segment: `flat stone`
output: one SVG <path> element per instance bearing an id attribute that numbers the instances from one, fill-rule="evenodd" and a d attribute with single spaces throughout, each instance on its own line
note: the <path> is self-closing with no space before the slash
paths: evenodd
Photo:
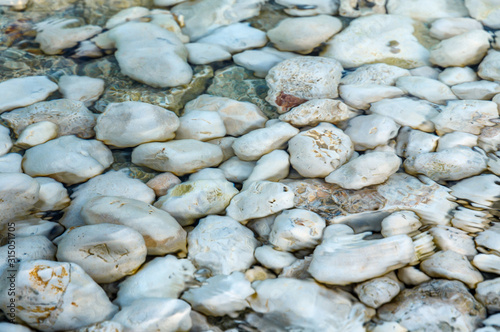
<path id="1" fill-rule="evenodd" d="M 134 147 L 141 144 L 157 141 L 167 141 L 175 138 L 175 132 L 179 127 L 179 120 L 175 113 L 158 106 L 140 102 L 111 103 L 107 106 L 105 111 L 97 119 L 97 123 L 95 127 L 96 134 L 96 138 L 107 145 L 124 148 L 125 147 Z"/>
<path id="2" fill-rule="evenodd" d="M 102 94 L 104 90 L 105 84 L 104 80 L 99 78 L 94 78 L 85 76 L 69 75 L 61 76 L 58 83 L 59 84 L 59 88 L 64 98 L 74 100 L 80 101 L 84 102 L 84 105 L 88 107 L 92 105 Z"/>
<path id="3" fill-rule="evenodd" d="M 452 86 L 458 84 L 469 82 L 477 81 L 478 79 L 476 72 L 472 68 L 468 67 L 448 67 L 442 72 L 438 75 L 438 79 L 449 86 Z"/>
<path id="4" fill-rule="evenodd" d="M 498 111 L 497 104 L 491 101 L 473 100 L 461 100 L 459 101 L 450 101 L 447 105 L 442 107 L 441 113 L 431 119 L 434 122 L 438 135 L 441 135 L 455 131 L 459 131 L 479 135 L 483 127 L 495 125 L 490 121 L 498 117 Z"/>
<path id="5" fill-rule="evenodd" d="M 451 88 L 454 94 L 461 99 L 486 100 L 491 100 L 495 95 L 500 93 L 500 84 L 484 80 L 479 81 L 462 83 L 456 85 Z"/>
<path id="6" fill-rule="evenodd" d="M 487 158 L 482 154 L 468 147 L 460 146 L 436 152 L 424 153 L 420 154 L 413 158 L 406 159 L 404 165 L 406 172 L 410 174 L 423 174 L 435 181 L 455 181 L 479 174 L 486 170 L 487 166 Z"/>
<path id="7" fill-rule="evenodd" d="M 94 128 L 96 122 L 95 115 L 86 108 L 83 102 L 66 99 L 58 99 L 45 102 L 40 102 L 24 108 L 20 108 L 10 112 L 0 115 L 18 136 L 28 125 L 43 121 L 49 121 L 58 125 L 59 129 L 59 136 L 70 135 L 75 135 L 82 138 L 90 138 L 95 135 Z"/>
<path id="8" fill-rule="evenodd" d="M 224 137 L 226 134 L 226 129 L 222 117 L 217 112 L 194 110 L 186 113 L 179 118 L 180 124 L 175 134 L 177 139 L 193 139 L 203 141 L 207 141 L 212 139 Z"/>
<path id="9" fill-rule="evenodd" d="M 382 63 L 376 63 L 374 64 L 368 64 L 360 66 L 351 72 L 347 72 L 345 76 L 340 80 L 341 84 L 366 84 L 391 85 L 395 85 L 397 78 L 404 76 L 411 76 L 410 71 L 399 67 Z"/>
<path id="10" fill-rule="evenodd" d="M 250 26 L 249 23 L 235 23 L 230 25 L 218 28 L 204 37 L 197 40 L 198 43 L 212 44 L 220 46 L 231 54 L 254 48 L 263 47 L 267 42 L 267 38 L 265 32 Z"/>
<path id="11" fill-rule="evenodd" d="M 401 98 L 385 99 L 372 104 L 369 110 L 372 113 L 388 117 L 392 119 L 401 126 L 408 126 L 415 129 L 427 132 L 432 132 L 435 130 L 434 125 L 431 119 L 438 115 L 439 113 L 432 104 L 426 101 L 413 99 L 408 97 L 403 97 Z"/>
<path id="12" fill-rule="evenodd" d="M 311 126 L 315 126 L 322 122 L 326 122 L 336 124 L 350 119 L 358 115 L 357 113 L 340 100 L 324 99 L 313 99 L 293 108 L 288 112 L 280 115 L 279 119 L 282 121 L 287 122 L 296 127 Z"/>
<path id="13" fill-rule="evenodd" d="M 188 62 L 192 64 L 199 65 L 213 63 L 211 62 L 223 61 L 231 59 L 231 53 L 224 48 L 219 45 L 204 43 L 196 42 L 198 43 L 189 43 L 185 45 L 187 49 L 188 53 Z"/>
<path id="14" fill-rule="evenodd" d="M 47 121 L 40 121 L 27 126 L 24 130 L 20 133 L 16 142 L 16 146 L 20 147 L 24 149 L 28 149 L 34 146 L 42 144 L 48 141 L 57 137 L 59 133 L 59 126 L 53 122 Z"/>
<path id="15" fill-rule="evenodd" d="M 371 103 L 377 102 L 386 99 L 400 97 L 405 94 L 405 91 L 397 87 L 374 84 L 343 84 L 339 86 L 339 94 L 346 104 L 356 109 L 368 109 Z"/>
<path id="16" fill-rule="evenodd" d="M 256 50 L 247 50 L 237 54 L 233 54 L 233 59 L 234 63 L 247 69 L 253 71 L 255 76 L 263 78 L 268 74 L 269 70 L 280 62 L 287 59 L 299 56 L 298 54 L 290 52 L 283 52 L 270 47 L 266 47 Z"/>
<path id="17" fill-rule="evenodd" d="M 387 145 L 390 139 L 394 138 L 398 133 L 400 125 L 390 118 L 376 114 L 369 115 L 362 115 L 349 120 L 348 126 L 345 130 L 345 132 L 351 140 L 355 150 L 362 151 L 375 148 L 375 147 Z"/>
<path id="18" fill-rule="evenodd" d="M 483 27 L 481 23 L 474 19 L 465 17 L 455 18 L 442 18 L 434 21 L 429 31 L 430 35 L 435 38 L 442 40 L 457 36 L 469 31 L 474 30 L 483 30 Z"/>
<path id="19" fill-rule="evenodd" d="M 330 57 L 338 60 L 344 68 L 354 68 L 364 64 L 377 63 L 384 63 L 409 69 L 429 64 L 429 53 L 427 49 L 419 43 L 413 34 L 415 30 L 413 25 L 414 21 L 410 18 L 402 16 L 390 15 L 374 15 L 357 18 L 350 23 L 348 27 L 327 42 L 327 48 L 321 55 L 326 57 Z"/>
<path id="20" fill-rule="evenodd" d="M 404 91 L 419 98 L 421 98 L 433 103 L 441 104 L 445 104 L 449 100 L 458 99 L 456 97 L 448 86 L 436 80 L 424 77 L 414 76 L 404 76 L 397 79 L 396 86 L 400 88 Z"/>
<path id="21" fill-rule="evenodd" d="M 223 156 L 221 148 L 216 145 L 191 139 L 177 140 L 164 143 L 148 143 L 142 144 L 135 148 L 132 153 L 132 162 L 137 165 L 148 167 L 158 171 L 167 172 L 171 172 L 178 176 L 193 173 L 200 169 L 219 165 L 222 161 Z"/>
<path id="22" fill-rule="evenodd" d="M 29 76 L 31 77 L 12 78 L 14 79 L 7 80 L 0 83 L 0 94 L 2 95 L 2 99 L 0 103 L 0 113 L 21 107 L 28 106 L 37 102 L 45 100 L 50 94 L 58 89 L 58 85 L 54 83 L 45 76 Z"/>

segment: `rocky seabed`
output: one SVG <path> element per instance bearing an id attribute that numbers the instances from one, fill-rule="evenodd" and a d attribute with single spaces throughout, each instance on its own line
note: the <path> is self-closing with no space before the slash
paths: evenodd
<path id="1" fill-rule="evenodd" d="M 464 331 L 500 332 L 500 2 L 495 0 L 133 0 L 0 0 L 0 310 L 0 331 L 145 332 L 163 331 L 332 331 L 345 332 Z"/>

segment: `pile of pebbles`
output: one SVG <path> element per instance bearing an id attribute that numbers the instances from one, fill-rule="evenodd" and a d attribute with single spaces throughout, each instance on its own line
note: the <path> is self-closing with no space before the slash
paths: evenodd
<path id="1" fill-rule="evenodd" d="M 153 331 L 500 331 L 500 29 L 500 4 L 486 0 L 355 1 L 313 0 L 127 0 L 111 5 L 99 0 L 0 0 L 0 187 L 0 331 L 148 332 Z"/>

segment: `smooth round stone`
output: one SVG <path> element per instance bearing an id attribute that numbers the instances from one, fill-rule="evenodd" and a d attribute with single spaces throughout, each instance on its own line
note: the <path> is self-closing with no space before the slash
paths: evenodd
<path id="1" fill-rule="evenodd" d="M 275 249 L 286 251 L 295 251 L 303 249 L 314 248 L 319 242 L 323 234 L 323 230 L 326 226 L 325 220 L 315 213 L 307 210 L 299 209 L 293 209 L 284 211 L 275 218 L 269 238 L 269 242 L 274 245 Z"/>
<path id="2" fill-rule="evenodd" d="M 265 78 L 270 69 L 282 61 L 290 58 L 299 56 L 298 54 L 290 52 L 283 52 L 275 49 L 271 47 L 266 47 L 256 50 L 247 50 L 243 52 L 233 55 L 233 62 L 236 64 L 254 72 L 255 77 Z"/>
<path id="3" fill-rule="evenodd" d="M 102 173 L 113 161 L 112 153 L 104 144 L 96 140 L 88 140 L 80 139 L 74 136 L 63 136 L 28 149 L 23 158 L 23 165 L 24 172 L 32 176 L 48 176 L 69 185 L 84 182 L 93 177 Z"/>
<path id="4" fill-rule="evenodd" d="M 224 173 L 221 169 L 217 168 L 207 168 L 200 170 L 190 175 L 189 176 L 188 181 L 207 180 L 222 181 L 226 181 L 226 179 Z"/>
<path id="5" fill-rule="evenodd" d="M 442 18 L 437 20 L 433 22 L 429 31 L 430 35 L 435 38 L 442 40 L 450 38 L 467 32 L 473 30 L 483 30 L 483 27 L 481 23 L 474 19 L 465 17 L 457 17 L 453 18 Z"/>
<path id="6" fill-rule="evenodd" d="M 292 51 L 305 54 L 309 53 L 316 47 L 327 40 L 342 29 L 342 23 L 338 18 L 327 15 L 320 15 L 316 16 L 299 18 L 287 18 L 279 22 L 277 26 L 267 32 L 269 39 L 279 50 L 286 51 Z"/>
<path id="7" fill-rule="evenodd" d="M 422 153 L 434 152 L 438 143 L 440 137 L 436 135 L 420 131 L 421 130 L 414 130 L 408 127 L 402 127 L 397 137 L 396 148 L 396 154 L 401 157 L 408 158 L 416 156 Z"/>
<path id="8" fill-rule="evenodd" d="M 373 308 L 378 308 L 383 304 L 391 301 L 400 291 L 400 286 L 398 283 L 397 278 L 392 279 L 391 277 L 380 277 L 359 284 L 355 287 L 355 291 L 359 298 L 362 303 Z"/>
<path id="9" fill-rule="evenodd" d="M 106 29 L 111 29 L 119 25 L 127 22 L 132 21 L 147 15 L 151 12 L 149 9 L 144 7 L 134 6 L 135 7 L 130 7 L 122 10 L 117 13 L 109 18 L 106 23 L 105 26 Z"/>
<path id="10" fill-rule="evenodd" d="M 354 144 L 354 148 L 357 150 L 365 150 L 374 148 L 377 146 L 386 145 L 390 139 L 396 136 L 400 127 L 389 117 L 372 114 L 373 115 L 359 116 L 350 120 L 349 125 L 346 129 L 345 132 L 350 138 Z"/>
<path id="11" fill-rule="evenodd" d="M 206 36 L 196 41 L 202 43 L 219 45 L 230 53 L 238 53 L 247 49 L 258 48 L 264 46 L 267 42 L 267 38 L 265 32 L 255 28 L 251 27 L 249 23 L 234 23 L 217 29 Z"/>
<path id="12" fill-rule="evenodd" d="M 206 315 L 213 316 L 221 316 L 228 315 L 234 318 L 238 316 L 238 312 L 246 309 L 249 305 L 245 298 L 255 293 L 250 283 L 242 272 L 233 272 L 232 274 L 215 276 L 210 278 L 199 288 L 193 288 L 187 291 L 183 294 L 182 299 L 188 302 L 192 305 L 193 309 Z"/>
<path id="13" fill-rule="evenodd" d="M 391 118 L 398 124 L 402 126 L 408 126 L 414 129 L 427 132 L 434 132 L 435 128 L 431 119 L 440 113 L 435 109 L 431 103 L 421 100 L 417 100 L 407 97 L 403 97 L 401 98 L 387 99 L 376 102 L 371 105 L 369 112 L 372 113 Z"/>
<path id="14" fill-rule="evenodd" d="M 294 263 L 297 259 L 294 255 L 286 251 L 282 251 L 276 250 L 270 245 L 265 245 L 255 249 L 255 256 L 259 263 L 260 263 L 267 268 L 275 270 L 280 270 Z"/>
<path id="15" fill-rule="evenodd" d="M 0 94 L 3 98 L 0 102 L 0 113 L 21 107 L 27 106 L 46 99 L 50 94 L 58 89 L 57 84 L 53 83 L 47 76 L 30 76 L 28 77 L 14 78 L 0 83 Z"/>
<path id="16" fill-rule="evenodd" d="M 465 0 L 465 5 L 469 11 L 470 16 L 478 20 L 485 25 L 493 29 L 500 29 L 500 9 L 496 1 L 486 0 Z"/>
<path id="17" fill-rule="evenodd" d="M 108 145 L 119 147 L 133 147 L 143 143 L 158 141 L 167 141 L 175 138 L 175 132 L 179 126 L 179 120 L 175 113 L 167 110 L 161 107 L 141 102 L 125 102 L 123 103 L 112 103 L 107 106 L 105 112 L 100 115 L 97 120 L 97 125 L 95 126 L 96 138 Z"/>
<path id="18" fill-rule="evenodd" d="M 191 81 L 193 74 L 192 69 L 187 62 L 187 50 L 181 40 L 177 37 L 175 33 L 151 23 L 135 22 L 128 22 L 110 30 L 111 34 L 111 39 L 115 41 L 117 49 L 115 56 L 120 66 L 122 73 L 140 82 L 156 88 L 172 87 L 187 84 Z"/>
<path id="19" fill-rule="evenodd" d="M 500 302 L 500 278 L 496 277 L 498 278 L 484 281 L 478 284 L 476 290 L 475 296 L 477 300 L 481 302 L 490 312 L 498 312 L 500 309 L 499 300 Z"/>
<path id="20" fill-rule="evenodd" d="M 111 318 L 119 308 L 110 302 L 106 294 L 100 286 L 77 264 L 44 260 L 33 260 L 20 263 L 16 273 L 16 293 L 13 297 L 8 295 L 7 291 L 0 293 L 0 306 L 4 312 L 9 312 L 8 306 L 11 302 L 11 298 L 15 298 L 16 310 L 16 320 L 26 324 L 35 329 L 43 331 L 60 331 L 76 329 Z M 6 291 L 9 287 L 10 281 L 7 277 L 9 272 L 5 272 L 1 280 L 0 287 Z"/>
<path id="21" fill-rule="evenodd" d="M 448 67 L 442 72 L 438 75 L 438 79 L 449 86 L 452 86 L 458 84 L 469 82 L 477 81 L 478 79 L 477 75 L 473 69 L 469 67 Z"/>
<path id="22" fill-rule="evenodd" d="M 28 214 L 28 212 L 39 199 L 39 195 L 40 185 L 31 177 L 23 173 L 0 173 L 0 210 L 2 213 L 0 216 L 0 222 L 3 223 Z"/>
<path id="23" fill-rule="evenodd" d="M 148 298 L 170 298 L 174 299 L 178 298 L 185 289 L 189 283 L 193 282 L 193 276 L 196 270 L 190 260 L 186 259 L 178 259 L 174 256 L 168 255 L 163 257 L 158 257 L 145 264 L 138 272 L 133 275 L 128 277 L 118 285 L 119 289 L 115 302 L 121 307 L 127 306 L 139 299 Z"/>
<path id="24" fill-rule="evenodd" d="M 15 229 L 14 234 L 19 238 L 38 236 L 41 236 L 48 239 L 52 241 L 53 240 L 64 232 L 64 227 L 58 223 L 45 220 L 34 217 L 25 216 L 20 219 L 15 220 Z M 6 238 L 8 236 L 8 224 L 3 226 L 2 232 Z M 55 260 L 55 258 L 51 258 L 48 260 Z"/>
<path id="25" fill-rule="evenodd" d="M 16 142 L 16 145 L 24 149 L 28 149 L 34 146 L 42 144 L 48 141 L 57 137 L 59 133 L 59 129 L 58 125 L 52 122 L 48 121 L 42 121 L 40 122 L 34 123 L 28 126 L 20 133 Z"/>
<path id="26" fill-rule="evenodd" d="M 451 132 L 440 137 L 436 151 L 441 151 L 449 148 L 453 148 L 459 146 L 465 146 L 472 147 L 476 146 L 478 141 L 478 137 L 472 134 L 460 132 Z"/>
<path id="27" fill-rule="evenodd" d="M 463 83 L 455 85 L 451 88 L 454 94 L 461 99 L 465 100 L 469 99 L 476 100 L 491 100 L 495 95 L 500 93 L 500 84 L 484 80 L 479 81 Z"/>
<path id="28" fill-rule="evenodd" d="M 267 120 L 267 118 L 257 105 L 247 102 L 243 102 L 228 98 L 204 94 L 199 96 L 185 105 L 184 114 L 185 115 L 192 111 L 208 111 L 217 112 L 222 119 L 228 136 L 240 136 L 259 128 L 263 127 Z M 230 139 L 229 137 L 224 139 Z"/>
<path id="29" fill-rule="evenodd" d="M 145 332 L 168 331 L 190 331 L 192 324 L 190 316 L 191 308 L 187 303 L 181 300 L 173 299 L 140 299 L 121 309 L 111 320 L 119 323 L 124 326 L 124 331 L 138 331 Z"/>
<path id="30" fill-rule="evenodd" d="M 480 272 L 473 267 L 466 257 L 452 250 L 445 250 L 436 253 L 420 264 L 422 271 L 431 277 L 438 278 L 442 278 L 461 281 L 466 284 L 470 288 L 475 288 L 477 284 L 483 281 L 484 279 Z"/>
<path id="31" fill-rule="evenodd" d="M 392 152 L 379 152 L 375 151 L 375 152 L 365 154 L 350 161 L 334 171 L 324 179 L 329 183 L 334 183 L 346 189 L 360 189 L 371 185 L 383 183 L 393 174 L 398 171 L 401 164 L 401 159 Z"/>
<path id="32" fill-rule="evenodd" d="M 258 181 L 252 183 L 247 189 L 243 190 L 238 194 L 234 196 L 226 210 L 227 216 L 239 221 L 244 222 L 250 219 L 260 218 L 268 216 L 286 209 L 294 207 L 294 193 L 289 187 L 281 183 L 277 183 L 268 181 Z"/>
<path id="33" fill-rule="evenodd" d="M 361 84 L 349 85 L 345 84 L 339 86 L 339 91 L 340 97 L 344 100 L 346 104 L 356 109 L 368 109 L 371 103 L 377 102 L 386 99 L 400 97 L 406 93 L 398 87 L 375 84 Z"/>
<path id="34" fill-rule="evenodd" d="M 157 175 L 146 183 L 147 186 L 154 190 L 157 197 L 165 195 L 170 188 L 176 185 L 181 183 L 181 181 L 178 177 L 173 174 L 169 172 L 165 172 Z"/>
<path id="35" fill-rule="evenodd" d="M 78 264 L 98 283 L 109 283 L 118 280 L 127 275 L 134 274 L 139 267 L 143 264 L 146 258 L 147 250 L 143 236 L 132 228 L 121 225 L 103 223 L 94 225 L 83 226 L 69 230 L 62 238 L 58 244 L 57 259 Z"/>
<path id="36" fill-rule="evenodd" d="M 200 220 L 197 226 L 188 235 L 189 258 L 198 268 L 207 268 L 211 271 L 212 275 L 228 275 L 236 271 L 245 271 L 255 262 L 254 251 L 257 246 L 258 242 L 254 237 L 253 232 L 235 220 L 229 217 L 211 215 Z"/>
<path id="37" fill-rule="evenodd" d="M 483 30 L 473 30 L 442 41 L 431 49 L 430 56 L 430 61 L 435 65 L 442 67 L 461 67 L 478 64 L 486 54 L 490 46 L 490 41 L 491 37 L 489 33 Z"/>
<path id="38" fill-rule="evenodd" d="M 283 150 L 275 150 L 265 155 L 259 159 L 244 183 L 243 188 L 244 189 L 248 188 L 251 183 L 258 181 L 278 181 L 287 177 L 288 176 L 290 167 L 289 156 L 287 152 Z"/>
<path id="39" fill-rule="evenodd" d="M 208 143 L 216 145 L 220 147 L 222 151 L 223 155 L 223 160 L 221 161 L 226 161 L 235 155 L 234 151 L 232 147 L 233 144 L 236 139 L 236 137 L 230 137 L 226 136 L 226 137 L 215 139 L 206 142 Z"/>
<path id="40" fill-rule="evenodd" d="M 231 200 L 238 192 L 233 183 L 226 180 L 200 179 L 201 180 L 188 181 L 175 186 L 168 191 L 166 195 L 161 197 L 154 205 L 158 208 L 166 211 L 171 215 L 183 226 L 186 226 L 194 223 L 196 219 L 204 217 L 211 214 L 218 214 L 224 211 Z"/>
<path id="41" fill-rule="evenodd" d="M 122 197 L 110 196 L 99 196 L 89 201 L 82 207 L 81 216 L 87 225 L 92 225 L 106 223 L 122 225 L 129 227 L 137 231 L 143 236 L 147 249 L 148 255 L 164 255 L 169 253 L 182 252 L 186 252 L 186 232 L 172 216 L 166 212 L 141 201 Z"/>
<path id="42" fill-rule="evenodd" d="M 207 43 L 189 43 L 185 45 L 187 49 L 188 53 L 188 62 L 195 65 L 199 65 L 208 64 L 214 62 L 227 60 L 231 59 L 231 54 L 224 48 L 218 45 L 211 44 Z"/>
<path id="43" fill-rule="evenodd" d="M 334 98 L 338 97 L 338 87 L 343 69 L 341 64 L 335 59 L 320 57 L 305 56 L 288 59 L 281 62 L 271 69 L 266 77 L 266 81 L 269 89 L 266 99 L 270 104 L 278 108 L 278 113 L 283 113 L 287 111 L 291 108 L 311 99 Z"/>
<path id="44" fill-rule="evenodd" d="M 487 55 L 479 65 L 478 75 L 482 78 L 488 80 L 496 81 L 500 81 L 500 51 L 489 50 Z"/>
<path id="45" fill-rule="evenodd" d="M 88 107 L 92 105 L 102 94 L 104 90 L 105 84 L 104 80 L 99 78 L 94 78 L 85 76 L 69 75 L 65 75 L 60 78 L 58 84 L 59 84 L 59 88 L 64 98 L 74 100 L 80 101 L 84 102 L 84 105 Z"/>
<path id="46" fill-rule="evenodd" d="M 437 80 L 425 77 L 413 76 L 407 76 L 401 77 L 396 81 L 396 86 L 408 93 L 419 98 L 424 99 L 430 102 L 444 105 L 449 100 L 453 100 L 458 98 L 453 94 L 450 88 L 446 85 Z"/>
<path id="47" fill-rule="evenodd" d="M 219 167 L 224 173 L 225 178 L 229 181 L 236 183 L 242 183 L 247 180 L 255 166 L 257 162 L 249 161 L 243 161 L 239 159 L 240 158 L 236 157 L 232 157 L 220 165 Z"/>
<path id="48" fill-rule="evenodd" d="M 180 117 L 180 125 L 176 132 L 176 139 L 194 139 L 202 141 L 223 137 L 226 135 L 226 129 L 223 121 L 221 117 L 218 113 L 210 111 L 199 111 L 193 110 Z"/>
<path id="49" fill-rule="evenodd" d="M 221 148 L 216 145 L 191 139 L 177 140 L 164 143 L 149 143 L 143 144 L 135 148 L 132 153 L 132 162 L 137 165 L 151 168 L 158 171 L 167 172 L 171 172 L 178 176 L 193 173 L 200 169 L 216 166 L 222 162 L 223 156 Z"/>
<path id="50" fill-rule="evenodd" d="M 232 146 L 235 154 L 240 160 L 249 161 L 255 161 L 259 159 L 264 155 L 282 147 L 289 139 L 299 133 L 299 130 L 286 122 L 279 121 L 271 126 L 266 126 L 265 128 L 257 129 L 236 139 Z"/>
<path id="51" fill-rule="evenodd" d="M 309 0 L 306 6 L 303 6 L 303 0 L 276 0 L 276 3 L 281 5 L 285 7 L 284 11 L 289 15 L 294 16 L 312 16 L 320 14 L 334 15 L 338 12 L 339 3 L 328 0 Z"/>

